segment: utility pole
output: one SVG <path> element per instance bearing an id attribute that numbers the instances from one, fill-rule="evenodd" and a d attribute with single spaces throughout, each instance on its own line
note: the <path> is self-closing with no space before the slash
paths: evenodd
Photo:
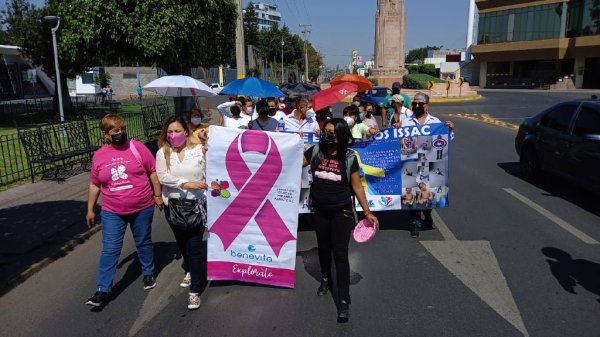
<path id="1" fill-rule="evenodd" d="M 238 6 L 238 15 L 236 27 L 236 57 L 237 77 L 238 79 L 245 78 L 245 53 L 244 46 L 245 48 L 244 38 L 243 19 L 242 4 L 242 0 L 237 0 Z"/>
<path id="2" fill-rule="evenodd" d="M 309 81 L 308 75 L 309 77 L 308 70 L 308 61 L 307 44 L 308 34 L 310 34 L 310 30 L 307 29 L 313 25 L 303 24 L 302 25 L 298 25 L 303 28 L 302 32 L 304 36 L 304 40 L 305 58 L 305 83 Z"/>

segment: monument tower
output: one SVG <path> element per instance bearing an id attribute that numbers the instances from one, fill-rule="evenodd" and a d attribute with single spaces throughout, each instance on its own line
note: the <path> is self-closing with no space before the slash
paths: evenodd
<path id="1" fill-rule="evenodd" d="M 380 85 L 390 87 L 393 82 L 402 82 L 402 78 L 408 71 L 404 68 L 405 52 L 404 44 L 405 36 L 405 15 L 404 8 L 405 0 L 378 0 L 375 25 L 375 66 L 371 73 L 373 77 L 377 78 Z"/>

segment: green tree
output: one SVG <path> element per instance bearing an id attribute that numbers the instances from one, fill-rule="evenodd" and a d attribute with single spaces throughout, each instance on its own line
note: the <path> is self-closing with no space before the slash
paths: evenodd
<path id="1" fill-rule="evenodd" d="M 257 46 L 259 41 L 258 28 L 258 19 L 256 13 L 254 9 L 254 5 L 251 0 L 247 5 L 246 9 L 243 15 L 244 39 L 244 43 L 247 45 L 252 45 Z"/>
<path id="2" fill-rule="evenodd" d="M 134 2 L 127 0 L 71 0 L 67 1 L 50 1 L 47 11 L 58 15 L 61 20 L 59 50 L 61 69 L 71 75 L 79 74 L 83 69 L 98 65 L 128 64 L 132 65 L 136 63 L 163 68 L 168 73 L 187 73 L 191 67 L 200 65 L 205 66 L 217 65 L 228 59 L 235 42 L 236 4 L 234 0 L 141 0 Z M 35 64 L 43 64 L 45 69 L 49 69 L 47 59 L 40 59 L 40 48 L 36 42 L 48 40 L 49 30 L 46 26 L 39 38 L 32 39 L 24 49 Z M 201 15 L 197 13 L 211 13 Z"/>
<path id="3" fill-rule="evenodd" d="M 417 63 L 422 64 L 424 60 L 427 56 L 428 51 L 431 50 L 438 50 L 442 48 L 444 46 L 429 46 L 427 45 L 426 47 L 418 48 L 410 50 L 405 59 L 406 64 L 407 63 Z"/>
<path id="4" fill-rule="evenodd" d="M 33 18 L 40 12 L 32 4 L 25 0 L 14 0 L 10 1 L 6 0 L 5 3 L 4 9 L 0 11 L 0 27 L 5 27 L 6 31 L 3 31 L 3 43 L 11 45 L 21 46 L 28 36 L 28 32 L 31 30 L 30 26 L 33 22 L 34 25 L 39 25 L 39 18 Z"/>

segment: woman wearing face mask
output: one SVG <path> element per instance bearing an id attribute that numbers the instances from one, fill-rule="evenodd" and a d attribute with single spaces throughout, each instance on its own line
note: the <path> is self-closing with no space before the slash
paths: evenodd
<path id="1" fill-rule="evenodd" d="M 187 114 L 187 119 L 190 135 L 191 133 L 190 140 L 193 144 L 198 144 L 202 143 L 202 139 L 204 136 L 205 129 L 201 127 L 202 121 L 204 117 L 200 108 L 194 108 Z"/>
<path id="2" fill-rule="evenodd" d="M 206 201 L 205 191 L 207 187 L 205 180 L 205 159 L 202 146 L 191 143 L 188 137 L 186 121 L 180 117 L 171 116 L 164 124 L 158 140 L 159 149 L 156 158 L 156 170 L 159 180 L 162 185 L 162 197 L 166 205 L 165 214 L 174 235 L 183 259 L 183 267 L 185 275 L 180 284 L 181 287 L 189 287 L 189 293 L 187 305 L 188 309 L 193 310 L 200 306 L 201 277 L 202 251 L 202 238 L 204 231 L 204 224 L 198 224 L 194 227 L 183 229 L 173 224 L 168 205 L 175 199 L 190 199 L 196 201 L 199 211 L 205 213 Z"/>
<path id="3" fill-rule="evenodd" d="M 254 106 L 254 102 L 249 98 L 245 100 L 244 105 L 242 111 L 242 115 L 243 115 L 247 116 L 250 120 L 259 116 L 255 116 Z"/>
<path id="4" fill-rule="evenodd" d="M 331 272 L 331 255 L 335 261 L 338 297 L 339 301 L 337 320 L 341 323 L 347 322 L 349 318 L 349 306 L 350 302 L 349 287 L 350 270 L 349 266 L 348 251 L 350 236 L 355 224 L 352 195 L 355 195 L 363 210 L 365 216 L 377 229 L 379 225 L 378 220 L 370 211 L 360 179 L 358 162 L 356 158 L 348 147 L 353 141 L 347 124 L 343 119 L 335 118 L 325 122 L 323 133 L 317 148 L 312 147 L 304 152 L 303 166 L 310 165 L 313 178 L 313 182 L 310 187 L 311 211 L 315 227 L 322 278 L 317 291 L 318 296 L 326 295 L 332 285 Z"/>
<path id="5" fill-rule="evenodd" d="M 104 304 L 111 289 L 127 225 L 131 228 L 143 274 L 143 289 L 150 289 L 156 286 L 154 274 L 154 251 L 151 239 L 151 227 L 155 206 L 162 210 L 161 186 L 157 177 L 154 158 L 145 145 L 137 140 L 127 140 L 126 122 L 120 115 L 108 114 L 100 121 L 100 128 L 103 133 L 106 144 L 96 151 L 93 157 L 91 169 L 86 219 L 87 227 L 93 227 L 95 219 L 94 208 L 100 194 L 102 195 L 102 210 L 100 215 L 102 226 L 102 250 L 99 263 L 98 280 L 95 293 L 85 304 L 98 307 Z"/>
<path id="6" fill-rule="evenodd" d="M 378 123 L 373 113 L 375 108 L 373 104 L 372 103 L 368 103 L 366 104 L 365 113 L 365 118 L 363 122 L 366 125 L 370 128 L 377 132 L 379 131 L 379 128 Z"/>
<path id="7" fill-rule="evenodd" d="M 371 136 L 371 135 L 375 134 L 375 130 L 372 129 L 362 122 L 366 116 L 361 112 L 357 109 L 355 109 L 350 112 L 350 116 L 353 120 L 352 126 L 349 124 L 351 132 L 353 138 L 359 140 L 364 140 Z"/>
<path id="8" fill-rule="evenodd" d="M 276 131 L 278 122 L 276 119 L 269 117 L 271 111 L 266 100 L 262 100 L 256 103 L 256 109 L 258 112 L 258 117 L 250 122 L 248 127 L 253 130 L 270 131 Z"/>

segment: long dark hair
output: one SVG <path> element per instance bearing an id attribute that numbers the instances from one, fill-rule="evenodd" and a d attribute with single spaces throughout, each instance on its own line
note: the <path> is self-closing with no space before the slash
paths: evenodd
<path id="1" fill-rule="evenodd" d="M 337 140 L 336 149 L 336 154 L 340 162 L 345 164 L 348 147 L 354 144 L 354 140 L 351 134 L 350 130 L 346 121 L 340 118 L 335 118 L 328 120 L 324 123 L 321 135 L 321 137 L 325 137 L 326 135 L 325 129 L 328 124 L 333 124 L 334 128 L 334 132 L 336 136 Z M 324 147 L 320 146 L 319 151 L 321 156 L 326 154 Z"/>

